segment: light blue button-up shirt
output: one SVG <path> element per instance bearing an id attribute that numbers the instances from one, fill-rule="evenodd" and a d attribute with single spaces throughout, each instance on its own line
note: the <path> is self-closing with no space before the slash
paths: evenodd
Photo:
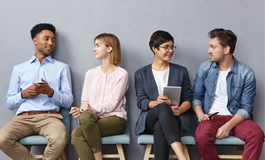
<path id="1" fill-rule="evenodd" d="M 34 55 L 31 59 L 21 64 L 14 66 L 13 70 L 6 99 L 6 105 L 9 110 L 18 109 L 16 115 L 17 115 L 23 112 L 34 111 L 59 111 L 60 107 L 68 109 L 71 105 L 73 101 L 70 70 L 68 65 L 51 58 L 51 55 L 44 59 L 42 65 L 40 62 Z M 41 94 L 35 97 L 23 99 L 21 96 L 21 91 L 27 88 L 33 84 L 33 82 L 40 82 L 42 77 L 54 91 L 53 97 L 49 98 L 46 94 Z"/>
<path id="2" fill-rule="evenodd" d="M 245 119 L 252 119 L 253 103 L 256 97 L 256 83 L 255 76 L 253 71 L 250 67 L 243 63 L 236 60 L 233 56 L 234 60 L 233 65 L 227 76 L 226 80 L 227 84 L 227 90 L 228 102 L 226 106 L 232 115 L 239 114 Z M 216 63 L 211 62 L 207 61 L 202 63 L 198 71 L 194 82 L 193 93 L 193 99 L 192 106 L 201 105 L 204 113 L 208 113 L 213 101 L 214 96 L 216 88 L 216 84 L 218 79 L 219 69 Z"/>

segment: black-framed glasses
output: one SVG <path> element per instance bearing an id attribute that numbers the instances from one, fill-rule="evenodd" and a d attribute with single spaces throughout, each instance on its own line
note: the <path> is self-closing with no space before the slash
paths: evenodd
<path id="1" fill-rule="evenodd" d="M 167 51 L 169 51 L 171 48 L 172 51 L 176 50 L 177 47 L 175 46 L 171 46 L 168 45 L 164 46 L 160 46 L 158 47 L 163 48 Z"/>

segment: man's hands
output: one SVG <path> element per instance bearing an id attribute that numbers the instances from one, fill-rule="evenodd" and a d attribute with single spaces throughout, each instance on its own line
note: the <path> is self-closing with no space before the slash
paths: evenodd
<path id="1" fill-rule="evenodd" d="M 50 97 L 52 97 L 54 93 L 54 90 L 51 88 L 50 87 L 46 81 L 45 82 L 43 78 L 41 78 L 41 81 L 45 83 L 42 84 L 36 83 L 34 81 L 33 85 L 36 86 L 36 91 L 40 94 L 45 94 L 49 96 Z"/>
<path id="2" fill-rule="evenodd" d="M 229 136 L 231 130 L 237 125 L 245 120 L 241 115 L 237 114 L 235 114 L 231 120 L 230 120 L 218 129 L 216 136 L 216 138 L 221 139 Z"/>
<path id="3" fill-rule="evenodd" d="M 196 114 L 198 118 L 198 121 L 201 122 L 206 120 L 210 120 L 208 115 L 206 113 L 205 115 L 202 109 L 202 106 L 200 105 L 195 105 L 197 106 L 193 107 L 193 109 Z"/>
<path id="4" fill-rule="evenodd" d="M 217 139 L 221 139 L 229 136 L 229 134 L 232 128 L 229 128 L 227 124 L 228 123 L 225 124 L 218 129 L 216 136 Z"/>
<path id="5" fill-rule="evenodd" d="M 210 120 L 209 116 L 206 114 L 202 114 L 197 116 L 198 117 L 198 121 L 201 122 L 206 120 Z"/>
<path id="6" fill-rule="evenodd" d="M 216 138 L 219 139 L 221 139 L 229 136 L 230 130 L 233 128 L 228 127 L 227 123 L 225 124 L 219 128 L 216 134 Z M 198 121 L 200 122 L 208 120 L 210 120 L 209 115 L 205 114 L 202 114 L 198 115 Z M 210 119 L 213 119 L 214 115 L 213 117 Z"/>
<path id="7" fill-rule="evenodd" d="M 54 90 L 51 88 L 50 87 L 46 81 L 45 82 L 43 78 L 41 78 L 41 81 L 45 83 L 40 84 L 35 82 L 33 82 L 33 85 L 32 85 L 21 92 L 21 96 L 23 99 L 30 98 L 37 96 L 40 94 L 45 94 L 49 96 L 50 97 L 52 97 L 54 93 Z"/>
<path id="8" fill-rule="evenodd" d="M 34 97 L 39 95 L 40 93 L 37 92 L 35 88 L 37 88 L 33 85 L 27 88 L 21 92 L 21 96 L 23 99 L 30 98 Z"/>

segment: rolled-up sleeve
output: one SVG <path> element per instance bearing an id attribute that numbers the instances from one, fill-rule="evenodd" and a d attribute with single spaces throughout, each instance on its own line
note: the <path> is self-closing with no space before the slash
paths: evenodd
<path id="1" fill-rule="evenodd" d="M 199 68 L 196 74 L 196 77 L 194 81 L 193 92 L 193 96 L 192 107 L 194 107 L 198 105 L 201 105 L 202 107 L 202 99 L 205 93 L 204 79 L 203 76 L 205 74 L 202 68 L 203 68 L 202 64 Z"/>

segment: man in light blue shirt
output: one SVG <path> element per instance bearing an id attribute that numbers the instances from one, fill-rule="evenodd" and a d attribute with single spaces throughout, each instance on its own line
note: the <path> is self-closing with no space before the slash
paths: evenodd
<path id="1" fill-rule="evenodd" d="M 219 160 L 219 158 L 215 147 L 213 143 L 216 138 L 221 139 L 229 136 L 230 135 L 237 137 L 246 142 L 242 160 L 259 160 L 264 142 L 264 134 L 260 127 L 254 122 L 252 120 L 253 103 L 256 97 L 256 82 L 253 70 L 245 64 L 237 60 L 233 55 L 235 49 L 237 38 L 235 34 L 229 30 L 219 29 L 215 29 L 209 32 L 210 39 L 208 52 L 210 55 L 210 60 L 203 63 L 198 70 L 194 83 L 193 92 L 193 100 L 192 105 L 200 123 L 197 128 L 195 135 L 196 145 L 200 154 L 204 160 Z M 211 118 L 212 114 L 217 114 L 212 117 Z"/>
<path id="2" fill-rule="evenodd" d="M 15 117 L 0 130 L 0 149 L 10 157 L 15 160 L 27 159 L 28 160 L 35 160 L 35 159 L 26 148 L 18 143 L 17 141 L 22 138 L 31 135 L 39 134 L 45 136 L 48 141 L 48 144 L 46 148 L 42 159 L 49 160 L 53 160 L 57 159 L 65 147 L 67 142 L 67 131 L 62 121 L 62 117 L 59 113 L 60 107 L 69 109 L 73 101 L 71 85 L 71 78 L 69 66 L 52 58 L 50 54 L 53 50 L 55 46 L 55 27 L 51 24 L 42 23 L 34 26 L 31 31 L 31 36 L 36 49 L 35 54 L 31 59 L 14 67 L 10 82 L 8 93 L 6 99 L 7 108 L 11 110 L 18 109 Z"/>

